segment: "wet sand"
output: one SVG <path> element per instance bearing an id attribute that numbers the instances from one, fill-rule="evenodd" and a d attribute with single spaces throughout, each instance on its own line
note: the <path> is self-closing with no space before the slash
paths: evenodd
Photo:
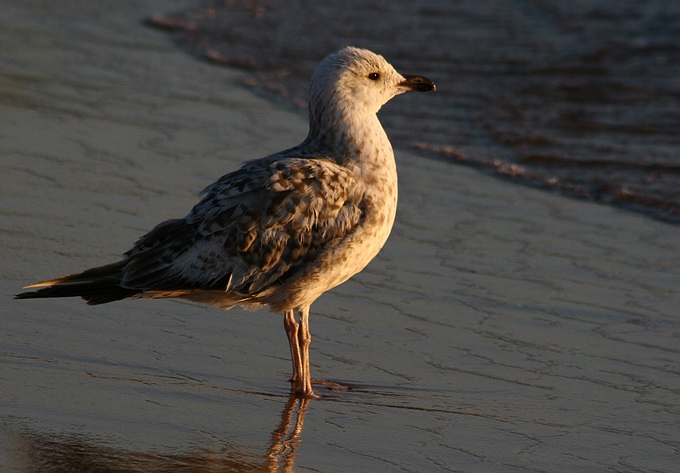
<path id="1" fill-rule="evenodd" d="M 400 209 L 390 242 L 365 272 L 325 296 L 312 307 L 312 374 L 352 385 L 352 392 L 329 392 L 321 399 L 302 404 L 288 397 L 289 354 L 281 317 L 262 312 L 222 311 L 177 301 L 127 301 L 91 308 L 79 300 L 16 301 L 11 298 L 24 284 L 115 260 L 139 236 L 161 220 L 184 215 L 197 200 L 196 192 L 243 161 L 298 143 L 306 134 L 306 117 L 268 103 L 239 86 L 244 73 L 206 64 L 178 50 L 164 34 L 143 27 L 141 19 L 162 9 L 185 6 L 186 2 L 136 1 L 78 2 L 64 5 L 18 0 L 2 2 L 0 21 L 0 103 L 1 255 L 0 414 L 0 471 L 88 471 L 552 471 L 673 471 L 678 461 L 680 228 L 613 208 L 563 198 L 497 180 L 476 171 L 396 150 L 400 176 Z M 412 104 L 424 97 L 414 94 L 397 99 Z"/>

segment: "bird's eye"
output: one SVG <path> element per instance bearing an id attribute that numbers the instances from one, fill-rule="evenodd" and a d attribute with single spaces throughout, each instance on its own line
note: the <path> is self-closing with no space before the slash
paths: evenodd
<path id="1" fill-rule="evenodd" d="M 371 72 L 370 74 L 369 72 L 368 78 L 373 81 L 377 81 L 380 77 L 380 74 L 377 72 Z"/>

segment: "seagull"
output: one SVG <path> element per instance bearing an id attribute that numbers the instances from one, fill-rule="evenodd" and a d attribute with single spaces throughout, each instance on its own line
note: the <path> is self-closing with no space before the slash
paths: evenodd
<path id="1" fill-rule="evenodd" d="M 267 308 L 273 312 L 282 312 L 292 360 L 291 393 L 302 398 L 318 397 L 312 387 L 309 353 L 311 338 L 309 326 L 310 306 L 321 295 L 357 274 L 376 256 L 387 240 L 395 219 L 397 204 L 397 171 L 392 146 L 377 116 L 381 107 L 395 96 L 408 91 L 435 91 L 435 84 L 424 76 L 399 74 L 383 57 L 368 50 L 348 46 L 325 57 L 313 72 L 308 95 L 309 133 L 301 144 L 263 158 L 248 161 L 237 170 L 223 176 L 202 191 L 202 198 L 184 218 L 164 221 L 138 240 L 120 261 L 24 287 L 35 291 L 18 294 L 15 298 L 80 297 L 92 306 L 128 298 L 179 298 L 227 309 L 238 306 L 248 309 Z"/>

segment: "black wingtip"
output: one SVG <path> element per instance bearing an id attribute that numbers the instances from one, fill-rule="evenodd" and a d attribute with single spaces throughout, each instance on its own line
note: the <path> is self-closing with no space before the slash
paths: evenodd
<path id="1" fill-rule="evenodd" d="M 53 298 L 80 297 L 85 300 L 91 305 L 101 304 L 127 298 L 140 293 L 140 290 L 123 287 L 120 283 L 122 269 L 127 261 L 124 260 L 116 263 L 90 269 L 80 273 L 62 277 L 26 286 L 26 289 L 37 289 L 33 291 L 25 292 L 14 295 L 14 299 Z"/>
<path id="2" fill-rule="evenodd" d="M 124 299 L 128 298 L 140 293 L 140 291 L 117 286 L 97 287 L 81 287 L 77 289 L 73 288 L 66 289 L 57 287 L 50 287 L 31 292 L 25 292 L 14 295 L 13 299 L 29 299 L 54 298 L 79 297 L 86 301 L 88 305 L 97 305 Z"/>

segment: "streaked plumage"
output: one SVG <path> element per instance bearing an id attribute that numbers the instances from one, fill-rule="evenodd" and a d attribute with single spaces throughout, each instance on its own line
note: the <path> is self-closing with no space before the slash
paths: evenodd
<path id="1" fill-rule="evenodd" d="M 99 304 L 130 297 L 141 298 L 179 297 L 228 309 L 236 305 L 255 307 L 266 305 L 271 311 L 283 311 L 293 362 L 293 392 L 312 397 L 308 350 L 310 339 L 308 324 L 309 307 L 322 293 L 343 282 L 364 268 L 378 252 L 387 239 L 395 217 L 397 200 L 397 174 L 391 145 L 376 115 L 381 106 L 394 96 L 409 90 L 435 90 L 432 82 L 422 77 L 400 75 L 380 56 L 366 50 L 347 47 L 325 58 L 316 69 L 310 85 L 309 100 L 310 130 L 304 142 L 293 148 L 247 163 L 241 168 L 222 177 L 202 192 L 203 198 L 185 218 L 163 222 L 138 240 L 119 262 L 85 271 L 81 273 L 27 286 L 38 291 L 19 294 L 17 298 L 80 296 L 90 304 Z M 300 313 L 300 323 L 295 321 L 294 311 Z"/>

